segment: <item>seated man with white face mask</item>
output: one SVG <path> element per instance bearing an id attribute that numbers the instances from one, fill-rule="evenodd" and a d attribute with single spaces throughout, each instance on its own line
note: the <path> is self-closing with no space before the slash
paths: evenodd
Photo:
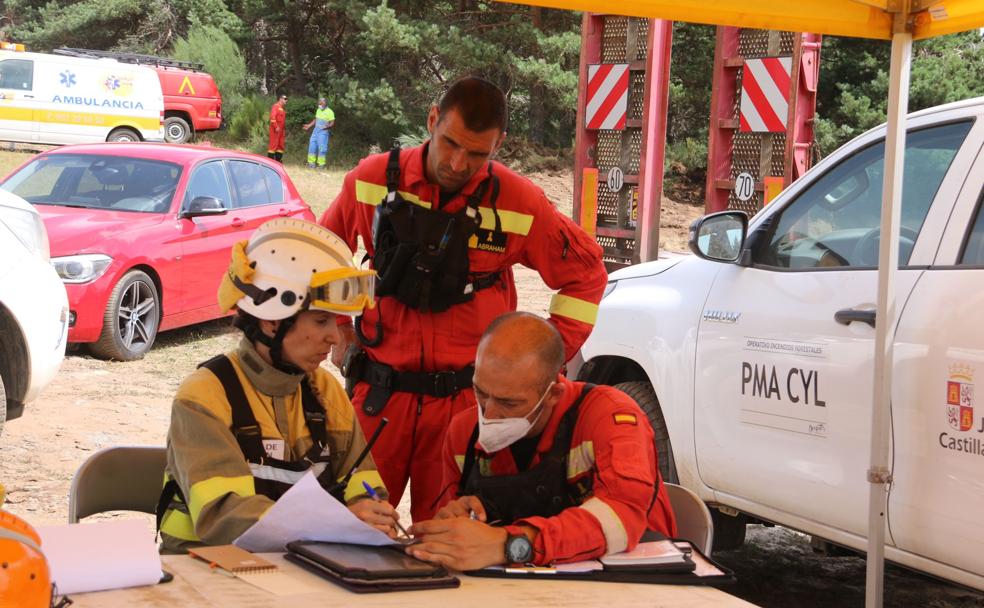
<path id="1" fill-rule="evenodd" d="M 508 563 L 546 564 L 587 559 L 633 549 L 648 529 L 663 536 L 675 536 L 677 527 L 658 470 L 653 431 L 645 415 L 631 398 L 614 388 L 569 381 L 559 373 L 564 362 L 564 346 L 558 333 L 546 320 L 528 313 L 510 313 L 497 318 L 486 330 L 478 346 L 473 381 L 478 406 L 453 417 L 444 446 L 442 507 L 433 520 L 415 523 L 410 530 L 421 542 L 406 549 L 413 556 L 463 571 Z"/>

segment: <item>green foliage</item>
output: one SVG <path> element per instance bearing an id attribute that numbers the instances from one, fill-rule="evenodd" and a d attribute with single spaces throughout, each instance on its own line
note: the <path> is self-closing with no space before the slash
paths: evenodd
<path id="1" fill-rule="evenodd" d="M 254 151 L 265 150 L 268 142 L 270 110 L 274 99 L 262 96 L 250 96 L 243 99 L 235 115 L 228 122 L 228 133 L 234 139 L 245 143 L 245 147 Z"/>
<path id="2" fill-rule="evenodd" d="M 306 40 L 326 40 L 318 50 L 304 50 L 308 60 L 306 78 L 307 91 L 325 91 L 338 117 L 336 137 L 362 141 L 364 147 L 386 148 L 401 135 L 418 134 L 428 110 L 449 82 L 464 74 L 478 74 L 498 83 L 507 93 L 511 117 L 510 133 L 553 147 L 569 147 L 573 140 L 580 44 L 579 17 L 572 13 L 478 1 L 449 3 L 445 1 L 393 2 L 336 0 L 324 3 L 320 11 L 314 10 L 305 32 Z M 264 57 L 268 65 L 281 58 Z M 286 30 L 287 22 L 274 26 Z"/>
<path id="3" fill-rule="evenodd" d="M 396 141 L 401 147 L 413 147 L 418 146 L 425 142 L 429 137 L 429 133 L 426 126 L 420 126 L 415 129 L 402 133 L 397 136 Z"/>
<path id="4" fill-rule="evenodd" d="M 289 96 L 285 108 L 286 115 L 285 119 L 286 123 L 286 130 L 288 134 L 303 133 L 303 125 L 311 121 L 314 117 L 317 107 L 317 98 L 305 96 Z"/>
<path id="5" fill-rule="evenodd" d="M 670 74 L 669 107 L 667 122 L 667 140 L 671 147 L 676 143 L 699 137 L 706 143 L 706 135 L 710 111 L 711 86 L 716 35 L 716 27 L 676 22 L 673 29 L 673 50 Z M 703 169 L 706 165 L 706 158 L 697 165 L 686 165 L 695 169 Z"/>
<path id="6" fill-rule="evenodd" d="M 698 136 L 679 139 L 668 143 L 665 153 L 664 192 L 675 200 L 695 204 L 703 204 L 703 192 L 705 184 L 708 147 L 706 127 Z"/>
<path id="7" fill-rule="evenodd" d="M 131 24 L 150 20 L 157 16 L 153 7 L 138 0 L 84 0 L 77 2 L 58 1 L 40 2 L 29 0 L 10 0 L 12 12 L 21 18 L 8 33 L 11 37 L 26 43 L 30 49 L 43 52 L 62 46 L 102 49 L 114 48 L 124 39 L 132 28 Z"/>
<path id="8" fill-rule="evenodd" d="M 228 7 L 225 0 L 157 0 L 151 3 L 140 0 L 6 0 L 4 14 L 10 17 L 12 23 L 2 32 L 9 37 L 26 43 L 32 50 L 43 52 L 64 46 L 102 50 L 116 50 L 157 54 L 166 52 L 174 42 L 175 38 L 186 34 L 192 25 L 216 27 L 228 32 L 237 32 L 243 30 L 243 23 Z"/>
<path id="9" fill-rule="evenodd" d="M 248 92 L 248 78 L 246 65 L 237 45 L 227 33 L 217 27 L 208 25 L 193 25 L 185 38 L 179 38 L 175 41 L 172 54 L 174 58 L 181 60 L 202 63 L 213 77 L 223 98 L 223 111 L 228 120 L 234 117 L 242 104 L 244 95 Z"/>
<path id="10" fill-rule="evenodd" d="M 850 139 L 885 121 L 887 114 L 888 80 L 890 46 L 887 42 L 831 37 L 823 40 L 821 55 L 821 76 L 817 103 L 816 142 L 821 156 L 827 154 Z M 909 110 L 914 111 L 954 101 L 984 95 L 984 37 L 976 30 L 921 41 L 914 43 L 909 98 Z"/>
<path id="11" fill-rule="evenodd" d="M 675 22 L 673 29 L 673 52 L 671 64 L 668 100 L 666 164 L 667 181 L 673 180 L 703 184 L 707 161 L 707 133 L 710 110 L 711 88 L 716 29 L 711 26 Z"/>
<path id="12" fill-rule="evenodd" d="M 306 134 L 299 127 L 313 117 L 316 96 L 325 95 L 336 115 L 329 163 L 355 160 L 372 149 L 387 149 L 394 140 L 410 146 L 426 139 L 426 114 L 450 81 L 464 74 L 480 75 L 500 85 L 506 93 L 510 111 L 509 137 L 502 156 L 521 165 L 548 166 L 547 157 L 561 158 L 573 146 L 581 38 L 579 13 L 482 0 L 154 0 L 3 0 L 1 36 L 27 43 L 31 50 L 44 51 L 61 46 L 157 53 L 205 63 L 222 91 L 230 137 L 241 137 L 253 149 L 265 151 L 271 95 L 288 91 L 288 155 L 306 150 Z M 818 151 L 823 154 L 885 120 L 890 46 L 884 41 L 824 37 L 815 127 Z M 667 123 L 668 179 L 700 183 L 704 175 L 716 28 L 675 22 Z M 912 110 L 984 94 L 984 44 L 979 30 L 919 42 L 915 44 L 909 103 Z"/>
<path id="13" fill-rule="evenodd" d="M 706 164 L 708 150 L 706 128 L 703 133 L 697 137 L 690 137 L 667 144 L 666 152 L 666 163 L 671 173 L 687 175 L 698 181 L 703 181 L 706 170 Z"/>

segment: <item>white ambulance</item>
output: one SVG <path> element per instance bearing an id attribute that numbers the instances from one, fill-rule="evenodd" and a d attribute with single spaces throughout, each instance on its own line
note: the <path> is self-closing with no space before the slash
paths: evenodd
<path id="1" fill-rule="evenodd" d="M 21 46 L 5 45 L 0 50 L 0 141 L 48 144 L 66 144 L 111 141 L 164 141 L 163 121 L 164 111 L 162 90 L 157 75 L 151 68 L 118 62 L 112 59 L 87 59 L 12 50 Z"/>
<path id="2" fill-rule="evenodd" d="M 715 546 L 741 543 L 746 521 L 775 522 L 842 546 L 865 551 L 868 520 L 870 437 L 877 273 L 886 128 L 879 127 L 846 144 L 789 187 L 745 225 L 739 211 L 706 216 L 691 229 L 696 255 L 630 266 L 611 274 L 594 330 L 582 349 L 581 379 L 618 385 L 636 398 L 654 423 L 663 477 L 692 489 L 715 510 Z M 984 410 L 974 388 L 984 375 L 984 103 L 983 97 L 913 113 L 907 120 L 895 316 L 890 331 L 895 340 L 891 414 L 891 482 L 888 495 L 886 557 L 894 562 L 978 589 L 984 589 Z"/>

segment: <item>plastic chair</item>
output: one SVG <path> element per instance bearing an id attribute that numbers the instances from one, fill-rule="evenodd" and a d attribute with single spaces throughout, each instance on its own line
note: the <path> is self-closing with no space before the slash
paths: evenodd
<path id="1" fill-rule="evenodd" d="M 710 556 L 713 540 L 713 521 L 710 511 L 703 501 L 693 491 L 676 484 L 663 482 L 677 523 L 677 537 L 689 541 L 705 555 Z"/>
<path id="2" fill-rule="evenodd" d="M 118 446 L 102 449 L 91 456 L 77 469 L 71 484 L 69 503 L 69 523 L 76 523 L 81 519 L 97 513 L 120 510 L 133 511 L 154 514 L 161 492 L 166 461 L 166 451 L 165 447 L 141 446 Z"/>

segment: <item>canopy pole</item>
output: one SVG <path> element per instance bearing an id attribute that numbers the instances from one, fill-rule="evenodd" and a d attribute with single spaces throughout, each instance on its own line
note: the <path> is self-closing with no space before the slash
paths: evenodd
<path id="1" fill-rule="evenodd" d="M 896 312 L 895 283 L 898 266 L 899 234 L 908 96 L 911 63 L 912 35 L 909 31 L 896 31 L 892 40 L 882 206 L 880 227 L 874 374 L 872 409 L 870 467 L 866 475 L 870 484 L 868 537 L 866 571 L 866 608 L 880 608 L 883 604 L 884 582 L 884 549 L 889 489 L 892 479 L 889 461 L 892 375 Z"/>

